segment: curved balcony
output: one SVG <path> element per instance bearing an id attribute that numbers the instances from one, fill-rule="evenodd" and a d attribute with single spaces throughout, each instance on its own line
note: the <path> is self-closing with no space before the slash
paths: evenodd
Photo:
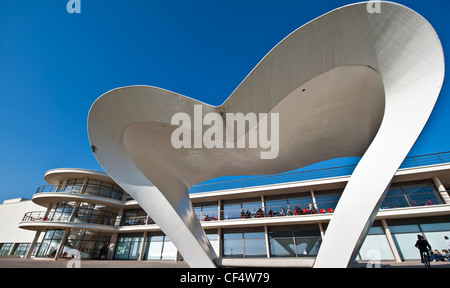
<path id="1" fill-rule="evenodd" d="M 128 195 L 120 190 L 117 186 L 110 184 L 110 187 L 106 187 L 99 185 L 93 185 L 88 183 L 87 185 L 78 184 L 68 185 L 44 185 L 39 187 L 33 197 L 33 202 L 40 205 L 45 206 L 50 203 L 61 201 L 78 201 L 93 202 L 114 207 L 122 206 L 127 199 L 125 196 Z"/>
<path id="2" fill-rule="evenodd" d="M 25 214 L 22 220 L 19 224 L 20 228 L 31 230 L 50 229 L 62 229 L 66 228 L 85 229 L 92 229 L 100 231 L 116 231 L 115 227 L 119 222 L 117 215 L 110 213 L 97 214 L 89 213 L 78 213 L 74 215 L 70 212 L 50 211 L 52 212 L 42 211 L 32 211 Z"/>

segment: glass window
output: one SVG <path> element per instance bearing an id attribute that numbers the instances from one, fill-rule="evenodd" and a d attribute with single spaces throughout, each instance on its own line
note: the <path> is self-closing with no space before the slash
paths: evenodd
<path id="1" fill-rule="evenodd" d="M 138 259 L 139 254 L 142 243 L 142 236 L 134 235 L 124 235 L 119 237 L 114 257 L 114 259 L 131 259 L 135 260 Z"/>
<path id="2" fill-rule="evenodd" d="M 217 256 L 219 255 L 219 242 L 218 231 L 214 229 L 215 230 L 209 230 L 205 231 L 208 238 L 213 248 L 213 249 Z"/>
<path id="3" fill-rule="evenodd" d="M 161 233 L 153 233 L 147 237 L 147 241 L 146 250 L 144 253 L 144 259 L 149 260 L 176 260 L 178 251 L 177 249 L 170 239 L 170 238 L 166 236 Z"/>
<path id="4" fill-rule="evenodd" d="M 317 255 L 321 242 L 320 230 L 317 224 L 312 224 L 308 225 L 279 226 L 269 227 L 269 238 L 270 252 L 272 257 L 313 257 Z"/>
<path id="5" fill-rule="evenodd" d="M 271 257 L 296 257 L 296 251 L 293 237 L 284 237 L 286 238 L 278 237 L 270 237 L 269 240 Z"/>
<path id="6" fill-rule="evenodd" d="M 170 239 L 166 236 L 165 238 L 161 259 L 164 260 L 176 260 L 177 252 L 177 250 L 175 246 Z"/>
<path id="7" fill-rule="evenodd" d="M 385 198 L 382 205 L 382 209 L 403 207 L 407 207 L 420 206 L 442 204 L 444 203 L 438 193 L 433 181 L 431 180 L 420 180 L 422 181 L 417 181 L 397 184 L 395 183 L 391 186 Z"/>
<path id="8" fill-rule="evenodd" d="M 223 255 L 224 257 L 241 258 L 244 256 L 243 244 L 243 240 L 241 239 L 224 239 L 223 249 L 224 249 Z"/>
<path id="9" fill-rule="evenodd" d="M 337 190 L 321 191 L 314 191 L 314 192 L 317 208 L 319 211 L 323 209 L 323 210 L 328 211 L 328 209 L 330 209 L 335 210 L 335 209 L 340 198 L 342 193 L 342 190 L 338 189 Z"/>
<path id="10" fill-rule="evenodd" d="M 240 228 L 236 229 L 225 229 L 223 236 L 223 243 L 224 249 L 223 256 L 225 257 L 240 258 L 247 257 L 245 258 L 256 257 L 267 257 L 266 245 L 265 238 L 265 234 L 262 228 L 247 228 L 245 229 Z"/>
<path id="11" fill-rule="evenodd" d="M 374 261 L 381 260 L 395 260 L 394 256 L 388 241 L 384 232 L 381 222 L 375 221 L 370 229 L 366 238 L 359 252 L 359 254 L 362 260 L 370 260 Z"/>
<path id="12" fill-rule="evenodd" d="M 271 209 L 273 212 L 272 216 L 278 216 L 282 215 L 284 216 L 288 214 L 288 207 L 292 212 L 296 208 L 297 204 L 301 210 L 305 209 L 309 205 L 313 203 L 310 191 L 307 192 L 290 195 L 271 196 L 265 197 L 265 201 L 266 213 Z"/>
<path id="13" fill-rule="evenodd" d="M 61 241 L 64 231 L 62 230 L 47 230 L 43 238 L 43 240 L 40 247 L 38 252 L 37 253 L 36 257 L 54 257 L 56 256 L 56 252 Z"/>
<path id="14" fill-rule="evenodd" d="M 3 243 L 1 244 L 0 245 L 0 255 L 10 255 L 11 250 L 13 246 L 13 243 Z"/>
<path id="15" fill-rule="evenodd" d="M 419 251 L 415 246 L 417 239 L 417 235 L 422 233 L 421 232 L 419 225 L 414 223 L 415 221 L 412 219 L 401 219 L 397 220 L 392 220 L 388 221 L 389 228 L 395 243 L 398 251 L 402 260 L 415 260 L 420 259 Z"/>
<path id="16" fill-rule="evenodd" d="M 204 221 L 210 221 L 217 220 L 218 218 L 218 205 L 217 201 L 212 203 L 201 203 L 195 204 L 194 209 L 196 213 L 199 220 Z"/>
<path id="17" fill-rule="evenodd" d="M 31 246 L 31 243 L 19 243 L 16 247 L 14 252 L 13 255 L 18 255 L 25 256 L 25 255 Z"/>
<path id="18" fill-rule="evenodd" d="M 252 199 L 243 199 L 239 201 L 224 201 L 223 210 L 223 216 L 225 220 L 230 219 L 240 219 L 241 217 L 241 212 L 243 209 L 245 213 L 248 210 L 250 214 L 254 217 L 258 209 L 262 208 L 262 203 L 260 198 L 254 198 Z"/>

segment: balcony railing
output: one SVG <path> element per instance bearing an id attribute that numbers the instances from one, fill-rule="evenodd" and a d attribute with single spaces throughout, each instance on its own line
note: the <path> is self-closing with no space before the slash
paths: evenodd
<path id="1" fill-rule="evenodd" d="M 37 189 L 36 193 L 52 192 L 64 193 L 68 193 L 88 195 L 99 196 L 122 201 L 124 193 L 121 191 L 113 189 L 109 189 L 104 187 L 99 187 L 92 185 L 86 184 L 88 185 L 81 185 L 77 184 L 75 185 L 45 185 L 41 186 Z"/>
<path id="2" fill-rule="evenodd" d="M 145 225 L 151 224 L 155 224 L 155 222 L 150 217 L 146 216 L 140 216 L 136 217 L 130 217 L 124 218 L 120 221 L 120 225 L 123 226 Z"/>
<path id="3" fill-rule="evenodd" d="M 114 215 L 91 215 L 78 213 L 78 215 L 73 218 L 72 213 L 66 212 L 53 211 L 49 212 L 45 211 L 34 211 L 32 212 L 27 212 L 24 216 L 22 220 L 24 222 L 40 221 L 59 222 L 83 223 L 90 224 L 97 224 L 111 226 L 116 226 L 118 222 L 118 217 Z"/>
<path id="4" fill-rule="evenodd" d="M 311 203 L 310 208 L 306 205 L 299 205 L 299 210 L 296 210 L 296 205 L 271 205 L 266 203 L 265 207 L 250 207 L 242 209 L 231 209 L 211 210 L 200 212 L 196 212 L 197 216 L 200 221 L 208 221 L 263 218 L 270 217 L 299 217 L 307 215 L 335 213 L 333 212 L 339 200 Z M 123 217 L 119 217 L 112 213 L 108 213 L 101 215 L 89 212 L 91 210 L 86 210 L 72 215 L 72 212 L 46 211 L 27 212 L 21 221 L 43 221 L 66 222 L 96 224 L 112 226 L 130 226 L 156 224 L 149 216 Z M 389 209 L 437 205 L 444 204 L 438 192 L 417 193 L 406 195 L 386 196 L 380 210 Z"/>
<path id="5" fill-rule="evenodd" d="M 346 166 L 295 172 L 277 174 L 275 175 L 249 177 L 249 178 L 221 182 L 193 185 L 190 190 L 190 193 L 194 193 L 233 189 L 240 189 L 250 187 L 274 184 L 286 183 L 293 182 L 345 176 L 351 175 L 356 167 L 356 165 Z M 425 155 L 408 157 L 406 158 L 400 167 L 400 169 L 417 167 L 439 164 L 450 163 L 450 152 L 443 152 L 441 153 L 437 153 Z"/>
<path id="6" fill-rule="evenodd" d="M 339 200 L 332 201 L 311 203 L 311 209 L 308 209 L 308 205 L 299 205 L 300 211 L 295 211 L 296 205 L 283 205 L 275 206 L 266 204 L 265 207 L 252 207 L 241 209 L 225 209 L 218 211 L 210 210 L 203 212 L 196 212 L 197 216 L 200 221 L 214 221 L 219 220 L 219 215 L 221 220 L 247 219 L 256 218 L 287 216 L 298 216 L 316 214 L 322 214 L 333 213 L 336 206 Z M 381 209 L 389 209 L 437 205 L 444 204 L 437 192 L 428 192 L 424 193 L 416 193 L 408 195 L 398 195 L 385 197 Z"/>

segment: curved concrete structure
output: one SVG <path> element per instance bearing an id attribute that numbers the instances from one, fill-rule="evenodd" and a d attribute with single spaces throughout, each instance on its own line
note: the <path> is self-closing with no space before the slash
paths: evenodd
<path id="1" fill-rule="evenodd" d="M 270 51 L 221 106 L 211 106 L 173 92 L 150 86 L 134 86 L 115 89 L 101 96 L 91 107 L 88 122 L 89 138 L 97 159 L 107 173 L 140 204 L 170 238 L 191 267 L 214 267 L 215 255 L 195 214 L 188 196 L 189 186 L 216 177 L 228 175 L 247 175 L 280 173 L 332 158 L 351 156 L 363 156 L 352 176 L 336 208 L 315 263 L 315 267 L 347 267 L 359 250 L 393 176 L 413 145 L 427 121 L 437 100 L 444 77 L 444 60 L 441 44 L 432 26 L 416 12 L 395 3 L 381 2 L 381 13 L 369 13 L 365 2 L 339 8 L 312 21 L 293 32 Z M 171 143 L 172 132 L 179 127 L 171 125 L 171 117 L 181 111 L 194 118 L 194 105 L 202 105 L 202 117 L 211 112 L 223 113 L 279 113 L 279 155 L 274 159 L 261 159 L 262 148 L 216 148 L 174 149 Z M 206 129 L 193 127 L 192 138 L 203 135 Z"/>

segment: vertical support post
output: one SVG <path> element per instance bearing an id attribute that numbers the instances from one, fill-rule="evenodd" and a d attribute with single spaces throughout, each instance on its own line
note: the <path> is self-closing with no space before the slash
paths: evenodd
<path id="1" fill-rule="evenodd" d="M 384 229 L 385 234 L 392 251 L 396 262 L 402 262 L 400 255 L 396 246 L 395 242 L 393 238 L 386 220 L 385 219 L 381 219 L 381 222 Z"/>
<path id="2" fill-rule="evenodd" d="M 438 189 L 438 191 L 441 197 L 445 203 L 446 204 L 450 204 L 450 197 L 445 187 L 440 180 L 438 176 L 434 176 L 433 179 L 434 182 Z"/>
<path id="3" fill-rule="evenodd" d="M 146 248 L 147 236 L 148 232 L 144 230 L 142 243 L 138 259 L 138 261 L 142 261 L 144 257 L 145 249 Z"/>
<path id="4" fill-rule="evenodd" d="M 27 253 L 26 254 L 25 259 L 30 259 L 32 255 L 32 253 L 36 246 L 41 233 L 41 230 L 38 230 L 36 233 L 31 245 Z"/>
<path id="5" fill-rule="evenodd" d="M 270 247 L 269 236 L 268 227 L 266 224 L 264 227 L 265 234 L 266 248 L 267 258 L 271 258 L 270 251 Z"/>

